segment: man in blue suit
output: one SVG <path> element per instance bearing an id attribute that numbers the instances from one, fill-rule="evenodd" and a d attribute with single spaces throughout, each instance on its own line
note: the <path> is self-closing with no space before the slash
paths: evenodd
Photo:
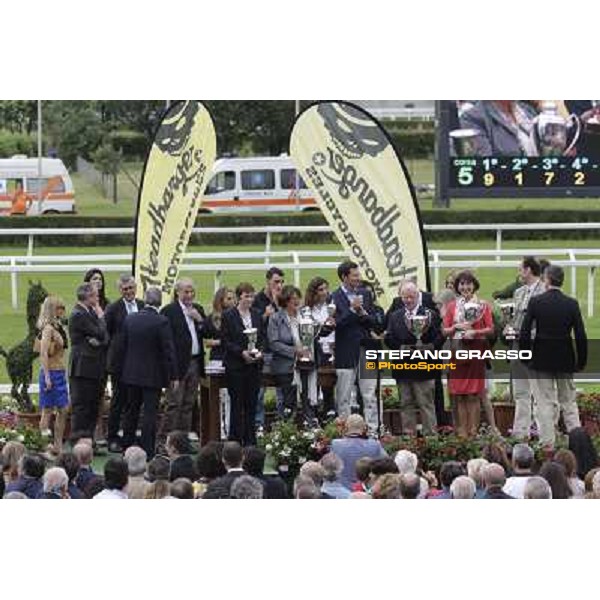
<path id="1" fill-rule="evenodd" d="M 345 261 L 339 265 L 337 272 L 341 283 L 340 287 L 332 293 L 332 299 L 336 307 L 335 319 L 336 323 L 335 334 L 335 365 L 337 379 L 335 393 L 336 409 L 339 417 L 347 418 L 351 411 L 350 403 L 351 391 L 358 377 L 358 384 L 363 399 L 364 415 L 370 433 L 375 433 L 379 425 L 378 420 L 376 392 L 376 379 L 361 379 L 358 371 L 361 343 L 371 338 L 371 330 L 377 325 L 374 313 L 374 302 L 371 294 L 365 287 L 360 287 L 361 277 L 358 265 L 351 261 Z"/>

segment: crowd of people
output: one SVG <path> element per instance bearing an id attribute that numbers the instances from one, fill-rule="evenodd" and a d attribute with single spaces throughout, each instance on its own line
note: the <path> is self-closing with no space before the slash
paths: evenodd
<path id="1" fill-rule="evenodd" d="M 489 348 L 501 340 L 511 346 L 534 350 L 531 362 L 511 361 L 512 386 L 516 407 L 513 434 L 526 443 L 535 426 L 549 457 L 553 455 L 560 417 L 567 433 L 580 428 L 572 374 L 586 365 L 587 341 L 578 303 L 561 292 L 564 276 L 562 268 L 529 256 L 520 261 L 518 280 L 509 293 L 514 301 L 514 316 L 508 324 L 493 304 L 478 297 L 479 281 L 471 270 L 449 273 L 444 290 L 435 297 L 408 279 L 400 284 L 398 296 L 386 313 L 378 304 L 371 285 L 362 280 L 358 264 L 346 260 L 338 266 L 339 287 L 331 293 L 326 278 L 313 277 L 304 294 L 294 285 L 285 285 L 283 270 L 273 266 L 267 271 L 265 287 L 257 293 L 251 283 L 241 282 L 234 290 L 224 287 L 216 291 L 210 315 L 195 300 L 196 291 L 192 279 L 178 279 L 172 301 L 161 307 L 163 293 L 157 288 L 148 288 L 140 301 L 133 276 L 123 275 L 118 279 L 119 300 L 108 302 L 103 272 L 90 269 L 76 292 L 76 303 L 67 320 L 64 301 L 52 295 L 45 299 L 40 311 L 35 349 L 40 353 L 40 428 L 45 437 L 54 436 L 47 453 L 53 461 L 65 456 L 63 439 L 70 406 L 72 450 L 84 439 L 96 447 L 106 387 L 110 379 L 111 397 L 106 434 L 109 452 L 125 456 L 133 448 L 141 448 L 153 467 L 164 473 L 153 461 L 155 456 L 167 456 L 169 440 L 198 441 L 198 386 L 206 368 L 205 348 L 211 364 L 223 366 L 225 386 L 220 391 L 223 437 L 244 449 L 257 447 L 256 431 L 264 425 L 265 373 L 269 373 L 277 390 L 277 411 L 308 423 L 331 411 L 350 423 L 354 412 L 364 414 L 366 442 L 376 442 L 382 426 L 377 380 L 360 370 L 361 352 L 373 348 L 440 348 L 453 343 L 468 348 Z M 459 360 L 447 383 L 452 413 L 446 413 L 442 377 L 438 371 L 392 371 L 398 385 L 403 434 L 435 434 L 439 426 L 453 424 L 459 436 L 472 437 L 479 432 L 481 407 L 493 432 L 497 432 L 489 393 L 490 379 L 489 364 L 481 360 Z M 371 455 L 375 446 L 340 463 L 325 462 L 329 469 L 343 471 L 346 490 L 357 461 Z M 307 313 L 316 326 L 314 347 L 308 348 L 300 326 Z M 320 386 L 319 369 L 327 364 L 336 372 L 335 388 Z M 127 471 L 114 455 L 109 461 L 112 468 Z M 163 389 L 166 407 L 163 419 L 158 418 Z M 425 326 L 414 328 L 417 319 L 424 318 Z M 507 328 L 519 335 L 506 339 Z"/>
<path id="2" fill-rule="evenodd" d="M 94 451 L 91 439 L 80 439 L 71 451 L 61 453 L 53 462 L 48 462 L 42 454 L 28 452 L 20 442 L 8 442 L 2 450 L 3 476 L 0 480 L 0 496 L 9 499 L 379 499 L 600 499 L 600 463 L 596 449 L 584 429 L 576 428 L 569 433 L 569 448 L 559 450 L 541 464 L 536 460 L 533 448 L 524 442 L 511 447 L 495 441 L 483 448 L 482 455 L 463 463 L 451 460 L 442 464 L 438 472 L 422 471 L 418 455 L 403 448 L 390 457 L 378 439 L 368 437 L 366 423 L 360 415 L 352 414 L 346 420 L 344 437 L 334 440 L 330 449 L 318 461 L 305 461 L 293 481 L 286 481 L 277 472 L 266 467 L 266 451 L 256 446 L 243 447 L 237 441 L 216 441 L 205 444 L 194 456 L 187 434 L 178 430 L 167 435 L 166 453 L 149 458 L 144 449 L 136 445 L 128 447 L 123 456 L 114 455 L 105 462 L 102 474 L 94 472 L 93 463 Z"/>

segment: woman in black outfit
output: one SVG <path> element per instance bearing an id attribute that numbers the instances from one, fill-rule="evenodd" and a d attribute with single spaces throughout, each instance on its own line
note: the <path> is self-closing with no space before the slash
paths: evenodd
<path id="1" fill-rule="evenodd" d="M 236 288 L 237 306 L 223 312 L 221 323 L 221 337 L 224 350 L 224 362 L 227 385 L 231 403 L 230 426 L 229 439 L 240 442 L 244 446 L 256 444 L 255 425 L 256 408 L 262 373 L 262 350 L 264 346 L 264 334 L 262 317 L 260 313 L 251 307 L 254 297 L 254 287 L 248 283 L 241 283 Z M 256 329 L 257 340 L 256 347 L 259 352 L 253 356 L 248 349 L 248 337 L 243 331 L 251 328 Z"/>

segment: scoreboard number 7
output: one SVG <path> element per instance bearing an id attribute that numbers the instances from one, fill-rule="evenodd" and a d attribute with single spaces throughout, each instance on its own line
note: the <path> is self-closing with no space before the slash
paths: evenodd
<path id="1" fill-rule="evenodd" d="M 550 186 L 552 183 L 554 179 L 555 175 L 555 173 L 551 171 L 546 171 L 544 172 L 545 184 L 546 186 Z"/>

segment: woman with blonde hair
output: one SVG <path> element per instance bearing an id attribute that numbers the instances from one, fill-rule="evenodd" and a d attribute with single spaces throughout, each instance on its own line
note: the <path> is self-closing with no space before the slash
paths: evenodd
<path id="1" fill-rule="evenodd" d="M 66 423 L 66 410 L 69 402 L 64 353 L 68 346 L 67 334 L 61 323 L 65 313 L 65 306 L 62 300 L 55 296 L 48 296 L 42 304 L 37 325 L 38 329 L 38 334 L 33 347 L 40 355 L 41 367 L 39 375 L 39 404 L 41 412 L 40 429 L 43 435 L 50 436 L 50 421 L 52 414 L 56 410 L 56 416 L 54 426 L 54 443 L 48 450 L 57 455 L 62 452 L 63 437 Z"/>
<path id="2" fill-rule="evenodd" d="M 15 441 L 9 441 L 3 446 L 1 455 L 2 471 L 5 483 L 7 485 L 17 480 L 19 476 L 18 468 L 19 466 L 19 462 L 26 452 L 26 447 L 21 442 Z"/>

